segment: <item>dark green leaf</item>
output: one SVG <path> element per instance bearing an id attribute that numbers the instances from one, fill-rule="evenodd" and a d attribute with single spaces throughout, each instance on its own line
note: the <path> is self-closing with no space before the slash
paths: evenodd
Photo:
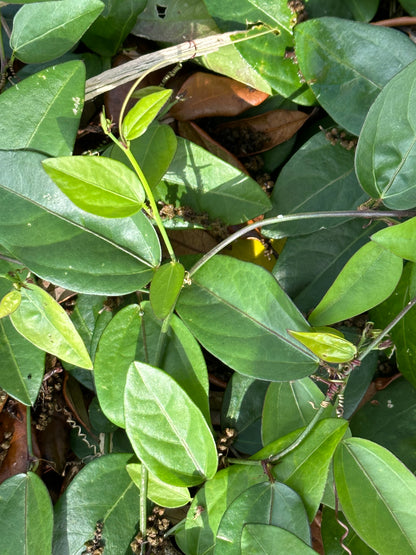
<path id="1" fill-rule="evenodd" d="M 416 100 L 415 84 L 416 80 L 416 62 L 410 64 L 402 71 L 390 80 L 371 107 L 363 127 L 357 149 L 356 160 L 356 167 L 357 175 L 364 190 L 374 198 L 381 199 L 386 206 L 392 209 L 402 209 L 413 208 L 416 204 L 415 166 L 416 152 L 414 131 L 416 124 L 416 119 L 411 108 Z M 388 132 L 386 127 L 394 117 L 395 127 Z"/>
<path id="2" fill-rule="evenodd" d="M 36 274 L 57 284 L 79 292 L 99 294 L 124 294 L 138 289 L 150 281 L 153 274 L 152 267 L 157 266 L 160 260 L 160 245 L 153 227 L 144 214 L 139 213 L 130 218 L 110 220 L 90 215 L 77 208 L 59 189 L 42 169 L 41 162 L 45 156 L 32 152 L 9 152 L 1 151 L 0 156 L 2 171 L 0 178 L 0 243 L 6 247 L 11 257 L 19 259 Z"/>
<path id="3" fill-rule="evenodd" d="M 248 523 L 266 524 L 283 527 L 305 542 L 310 543 L 310 531 L 305 508 L 298 494 L 282 483 L 276 482 L 264 482 L 250 487 L 240 494 L 230 505 L 225 512 L 220 524 L 217 534 L 217 540 L 215 552 L 222 555 L 241 554 L 241 537 L 244 525 Z"/>
<path id="4" fill-rule="evenodd" d="M 389 555 L 393 553 L 414 554 L 416 549 L 416 528 L 414 524 L 414 509 L 416 501 L 416 478 L 395 456 L 381 446 L 361 438 L 350 438 L 341 443 L 335 454 L 334 463 L 334 473 L 338 495 L 347 520 L 361 538 L 380 555 Z"/>
<path id="5" fill-rule="evenodd" d="M 18 474 L 4 481 L 0 487 L 0 536 L 2 540 L 1 551 L 3 555 L 50 555 L 52 545 L 53 513 L 51 500 L 47 488 L 39 477 L 31 471 L 26 474 Z"/>
<path id="6" fill-rule="evenodd" d="M 94 22 L 82 38 L 83 42 L 91 49 L 96 52 L 105 57 L 114 56 L 133 27 L 136 22 L 137 17 L 144 8 L 146 4 L 146 0 L 104 0 L 105 7 L 103 11 Z"/>
<path id="7" fill-rule="evenodd" d="M 379 0 L 347 0 L 347 4 L 349 4 L 349 6 L 355 19 L 360 21 L 367 22 L 373 19 L 377 11 L 379 4 Z"/>
<path id="8" fill-rule="evenodd" d="M 373 243 L 369 242 L 358 250 L 347 263 L 321 301 L 309 317 L 309 321 L 314 325 L 325 325 L 344 320 L 357 315 L 377 305 L 387 298 L 394 290 L 400 278 L 402 271 L 402 260 L 398 257 Z"/>
<path id="9" fill-rule="evenodd" d="M 60 499 L 55 507 L 55 517 L 53 553 L 61 555 L 72 555 L 81 554 L 86 548 L 85 543 L 93 539 L 97 522 L 103 523 L 102 539 L 109 553 L 125 553 L 128 546 L 137 532 L 137 524 L 140 514 L 140 498 L 139 491 L 131 479 L 125 467 L 132 455 L 128 454 L 111 454 L 94 460 L 85 466 L 75 477 Z"/>
<path id="10" fill-rule="evenodd" d="M 400 0 L 400 3 L 410 15 L 415 16 L 416 14 L 416 1 L 414 0 Z"/>
<path id="11" fill-rule="evenodd" d="M 46 2 L 39 4 L 22 6 L 14 18 L 12 34 L 10 38 L 10 43 L 17 58 L 26 63 L 39 63 L 57 58 L 72 48 L 105 7 L 100 0 L 89 0 L 86 4 L 85 0 L 62 0 L 58 2 Z"/>
<path id="12" fill-rule="evenodd" d="M 149 126 L 157 116 L 159 112 L 172 94 L 172 89 L 161 89 L 160 91 L 149 94 L 139 100 L 130 110 L 125 117 L 122 123 L 122 131 L 124 136 L 128 141 L 133 140 L 143 135 Z"/>
<path id="13" fill-rule="evenodd" d="M 0 136 L 0 149 L 8 150 L 29 149 L 41 151 L 52 156 L 62 156 L 71 154 L 82 111 L 84 98 L 85 68 L 81 61 L 72 61 L 49 67 L 27 78 L 5 91 L 0 98 L 0 107 L 2 114 L 2 132 Z M 36 89 L 36 96 L 32 93 Z"/>
<path id="14" fill-rule="evenodd" d="M 81 209 L 98 216 L 110 218 L 122 218 L 131 216 L 142 208 L 145 198 L 145 194 L 141 182 L 134 172 L 119 162 L 105 157 L 85 156 L 77 156 L 75 157 L 64 157 L 44 160 L 42 164 L 44 169 L 65 195 Z"/>
<path id="15" fill-rule="evenodd" d="M 158 196 L 166 203 L 188 206 L 198 213 L 207 213 L 212 220 L 219 219 L 228 224 L 242 223 L 263 213 L 270 209 L 270 202 L 267 196 L 255 181 L 240 171 L 190 141 L 178 138 L 178 147 L 171 165 L 164 178 L 166 182 L 161 184 L 157 189 Z"/>
<path id="16" fill-rule="evenodd" d="M 312 555 L 316 553 L 315 551 L 295 535 L 291 533 L 286 529 L 271 525 L 249 523 L 244 526 L 241 539 L 241 555 L 252 555 L 254 552 L 257 555 L 269 555 L 275 551 L 277 547 L 287 553 L 292 553 L 298 555 Z"/>
<path id="17" fill-rule="evenodd" d="M 359 186 L 354 169 L 354 151 L 346 149 L 339 144 L 331 144 L 323 132 L 319 132 L 310 139 L 293 155 L 280 172 L 271 197 L 273 208 L 265 217 L 271 217 L 280 214 L 288 215 L 305 212 L 347 210 L 353 210 L 368 198 Z M 286 236 L 303 235 L 317 231 L 325 227 L 333 227 L 345 222 L 345 218 L 324 218 L 314 220 L 282 223 L 269 226 L 265 229 L 264 234 L 269 237 L 278 238 Z"/>
<path id="18" fill-rule="evenodd" d="M 89 369 L 93 367 L 90 357 L 82 340 L 64 309 L 44 290 L 34 284 L 26 284 L 21 289 L 21 302 L 17 310 L 11 314 L 10 318 L 16 330 L 37 347 L 47 352 L 55 355 L 59 358 L 70 363 Z"/>
<path id="19" fill-rule="evenodd" d="M 302 74 L 311 87 L 321 105 L 338 124 L 355 135 L 359 135 L 364 120 L 371 105 L 385 84 L 397 73 L 416 58 L 416 46 L 398 30 L 341 19 L 324 17 L 303 22 L 295 28 L 296 53 Z"/>
<path id="20" fill-rule="evenodd" d="M 178 486 L 189 486 L 198 484 L 214 476 L 217 468 L 217 456 L 215 443 L 208 425 L 202 413 L 176 381 L 160 369 L 136 361 L 131 365 L 127 375 L 124 402 L 126 429 L 129 438 L 138 457 L 146 467 L 162 481 Z"/>
<path id="21" fill-rule="evenodd" d="M 351 553 L 362 555 L 375 555 L 375 552 L 360 539 L 353 529 L 349 528 L 346 520 L 340 510 L 337 515 L 330 507 L 325 506 L 323 509 L 321 531 L 323 543 L 325 551 L 325 555 L 345 555 L 345 551 L 341 545 L 342 542 L 350 549 Z M 341 521 L 349 529 L 347 537 L 341 540 L 347 530 L 337 521 Z"/>
<path id="22" fill-rule="evenodd" d="M 154 313 L 158 318 L 163 320 L 170 314 L 174 307 L 183 285 L 185 273 L 185 268 L 179 262 L 170 262 L 165 264 L 157 269 L 151 283 L 150 290 L 150 301 Z"/>
<path id="23" fill-rule="evenodd" d="M 271 274 L 261 267 L 229 257 L 217 256 L 207 262 L 192 278 L 192 285 L 182 291 L 177 306 L 178 313 L 192 332 L 206 349 L 239 373 L 259 379 L 274 381 L 288 381 L 304 377 L 312 373 L 316 367 L 317 359 L 313 354 L 307 351 L 288 333 L 288 329 L 307 331 L 309 327 L 302 316 L 281 289 Z M 255 287 L 255 293 L 251 294 L 250 287 Z"/>

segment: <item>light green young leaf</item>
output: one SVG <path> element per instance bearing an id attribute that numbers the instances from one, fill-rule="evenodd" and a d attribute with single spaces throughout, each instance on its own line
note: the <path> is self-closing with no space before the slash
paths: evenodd
<path id="1" fill-rule="evenodd" d="M 159 112 L 172 94 L 172 89 L 162 89 L 158 92 L 152 93 L 140 99 L 126 115 L 122 123 L 122 131 L 125 138 L 129 141 L 137 138 L 142 135 L 157 116 Z"/>
<path id="2" fill-rule="evenodd" d="M 384 228 L 371 236 L 371 240 L 399 257 L 416 262 L 416 216 L 400 224 Z"/>
<path id="3" fill-rule="evenodd" d="M 357 349 L 351 342 L 341 337 L 337 333 L 319 332 L 312 328 L 314 331 L 308 332 L 299 332 L 288 330 L 290 334 L 309 349 L 322 360 L 332 363 L 350 362 L 357 354 Z"/>
<path id="4" fill-rule="evenodd" d="M 241 539 L 241 555 L 268 555 L 275 552 L 277 546 L 286 553 L 290 553 L 298 555 L 313 555 L 317 552 L 304 542 L 298 537 L 284 528 L 272 525 L 248 523 L 243 528 Z"/>
<path id="5" fill-rule="evenodd" d="M 0 523 L 1 551 L 2 555 L 51 555 L 52 549 L 53 511 L 50 496 L 46 487 L 40 478 L 31 471 L 26 474 L 17 474 L 6 480 L 0 486 Z"/>
<path id="6" fill-rule="evenodd" d="M 103 524 L 102 538 L 108 552 L 114 554 L 125 553 L 132 539 L 137 532 L 137 523 L 140 516 L 140 496 L 139 491 L 126 470 L 126 466 L 132 457 L 129 453 L 106 455 L 93 460 L 80 470 L 58 501 L 55 507 L 55 519 L 53 543 L 53 553 L 57 555 L 80 555 L 86 550 L 86 542 L 93 539 L 98 520 Z"/>
<path id="7" fill-rule="evenodd" d="M 345 516 L 350 524 L 363 540 L 380 555 L 390 555 L 394 553 L 409 555 L 416 553 L 415 507 L 416 503 L 416 478 L 394 455 L 384 448 L 368 440 L 354 437 L 342 442 L 336 452 L 334 459 L 334 473 L 338 495 Z"/>
<path id="8" fill-rule="evenodd" d="M 0 302 L 0 318 L 3 318 L 11 314 L 19 307 L 21 300 L 21 295 L 20 291 L 16 290 L 12 290 L 3 297 Z"/>
<path id="9" fill-rule="evenodd" d="M 90 0 L 86 2 L 82 0 L 62 0 L 58 2 L 53 1 L 24 6 L 19 10 L 14 19 L 10 43 L 17 58 L 26 63 L 40 63 L 55 59 L 62 55 L 73 47 L 104 8 L 104 4 L 98 0 Z"/>
<path id="10" fill-rule="evenodd" d="M 317 326 L 335 323 L 360 314 L 384 301 L 394 290 L 401 276 L 403 263 L 402 259 L 387 251 L 375 243 L 369 242 L 358 250 L 351 258 L 344 267 L 321 301 L 311 314 L 309 318 L 310 323 Z"/>
<path id="11" fill-rule="evenodd" d="M 84 64 L 79 61 L 70 61 L 65 63 L 49 67 L 25 79 L 2 93 L 0 99 L 0 108 L 2 116 L 2 131 L 0 135 L 0 148 L 6 150 L 28 149 L 41 151 L 51 156 L 62 156 L 71 155 L 84 102 L 85 70 Z M 36 89 L 36 96 L 32 93 Z"/>
<path id="12" fill-rule="evenodd" d="M 188 488 L 184 487 L 174 486 L 161 481 L 156 476 L 149 472 L 148 475 L 148 484 L 147 497 L 154 503 L 160 506 L 171 508 L 181 507 L 191 502 L 191 497 Z M 141 477 L 142 465 L 137 463 L 130 463 L 126 468 L 133 481 L 140 490 L 141 487 Z"/>
<path id="13" fill-rule="evenodd" d="M 135 361 L 130 367 L 127 376 L 124 407 L 127 434 L 137 455 L 144 465 L 163 482 L 178 486 L 190 486 L 198 484 L 213 477 L 217 468 L 217 456 L 215 443 L 208 425 L 202 413 L 176 381 L 160 369 Z"/>
<path id="14" fill-rule="evenodd" d="M 98 216 L 112 218 L 121 218 L 131 216 L 142 208 L 145 198 L 145 194 L 141 182 L 133 172 L 123 164 L 115 160 L 103 157 L 87 156 L 78 156 L 74 157 L 64 157 L 44 160 L 42 164 L 45 170 L 62 191 L 81 209 Z"/>
<path id="15" fill-rule="evenodd" d="M 9 316 L 14 327 L 20 334 L 40 349 L 52 354 L 63 360 L 84 368 L 91 369 L 93 365 L 83 342 L 66 312 L 46 291 L 33 284 L 28 284 L 20 289 L 22 298 L 19 308 Z"/>
<path id="16" fill-rule="evenodd" d="M 367 112 L 384 85 L 397 73 L 416 58 L 416 47 L 407 37 L 397 30 L 339 18 L 322 17 L 306 21 L 296 26 L 295 33 L 296 54 L 302 74 L 311 87 L 321 105 L 338 124 L 355 135 L 359 135 Z"/>
<path id="17" fill-rule="evenodd" d="M 288 334 L 288 329 L 296 329 L 300 331 L 308 331 L 309 327 L 296 307 L 285 294 L 271 274 L 261 267 L 226 256 L 216 256 L 199 269 L 192 278 L 192 285 L 183 289 L 177 304 L 177 312 L 204 347 L 239 373 L 259 379 L 274 381 L 288 381 L 302 378 L 313 373 L 319 359 Z M 255 293 L 251 294 L 251 287 L 255 287 Z"/>
<path id="18" fill-rule="evenodd" d="M 165 264 L 157 269 L 151 283 L 150 290 L 150 302 L 155 315 L 162 320 L 168 316 L 174 307 L 183 285 L 185 272 L 184 266 L 177 262 L 170 262 Z"/>

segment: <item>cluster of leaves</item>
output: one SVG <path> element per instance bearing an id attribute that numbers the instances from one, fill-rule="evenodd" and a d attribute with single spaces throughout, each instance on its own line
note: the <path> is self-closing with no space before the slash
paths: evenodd
<path id="1" fill-rule="evenodd" d="M 27 408 L 27 471 L 8 477 L 0 486 L 0 536 L 9 540 L 4 553 L 58 554 L 159 552 L 145 536 L 148 506 L 188 507 L 183 520 L 171 533 L 183 554 L 277 553 L 313 553 L 310 526 L 319 511 L 325 553 L 415 553 L 416 459 L 414 453 L 415 366 L 416 238 L 415 120 L 416 46 L 402 31 L 368 24 L 380 7 L 377 0 L 339 2 L 266 0 L 184 2 L 57 0 L 2 7 L 5 28 L 12 27 L 9 43 L 2 46 L 2 86 L 11 81 L 0 97 L 2 128 L 0 143 L 0 388 Z M 253 178 L 189 140 L 178 137 L 162 118 L 173 91 L 158 86 L 142 91 L 136 104 L 126 113 L 127 98 L 122 106 L 118 134 L 103 112 L 100 125 L 110 142 L 101 156 L 72 154 L 83 109 L 86 77 L 100 73 L 130 33 L 170 41 L 192 34 L 236 31 L 234 44 L 201 60 L 204 65 L 270 95 L 264 103 L 250 112 L 251 117 L 266 109 L 296 111 L 299 105 L 315 115 L 298 136 L 262 153 L 262 164 L 277 179 L 270 199 Z M 31 433 L 31 410 L 44 398 L 46 352 L 60 359 L 67 377 L 64 403 L 53 406 L 80 430 L 73 438 L 72 450 L 85 465 L 62 492 L 54 508 L 38 469 Z M 218 252 L 255 226 L 283 252 L 270 269 Z M 177 257 L 171 231 L 211 230 L 216 221 L 241 228 L 202 256 Z M 389 331 L 401 377 L 356 412 L 384 355 L 376 350 Z M 212 426 L 206 356 L 232 372 L 223 400 L 220 432 Z M 78 293 L 70 316 L 45 289 L 45 282 Z M 368 311 L 377 331 L 369 323 L 358 328 L 339 324 Z M 158 203 L 171 206 L 177 216 L 162 222 Z M 189 222 L 182 215 L 184 206 L 205 219 Z M 402 7 L 416 15 L 416 2 L 407 0 Z M 17 59 L 23 66 L 16 76 L 12 67 Z M 118 298 L 110 310 L 107 297 Z M 379 210 L 356 210 L 362 204 Z M 263 221 L 240 226 L 263 215 Z"/>

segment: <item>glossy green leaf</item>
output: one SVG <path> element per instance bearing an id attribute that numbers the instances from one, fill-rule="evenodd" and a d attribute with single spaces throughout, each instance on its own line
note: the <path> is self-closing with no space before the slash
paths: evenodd
<path id="1" fill-rule="evenodd" d="M 411 384 L 416 388 L 416 368 L 415 364 L 416 352 L 416 345 L 413 339 L 416 333 L 416 309 L 412 308 L 393 328 L 389 334 L 396 348 L 396 359 L 397 365 L 400 371 Z M 402 277 L 394 293 L 383 303 L 371 311 L 371 318 L 377 328 L 383 329 L 393 320 L 412 298 L 416 296 L 416 263 L 407 263 L 404 268 Z"/>
<path id="2" fill-rule="evenodd" d="M 275 383 L 270 384 L 267 391 L 264 402 L 262 420 L 262 437 L 263 445 L 266 445 L 298 429 L 307 425 L 310 420 L 315 416 L 317 408 L 324 399 L 324 395 L 317 385 L 309 378 L 289 382 Z M 323 415 L 328 417 L 333 408 L 329 408 L 329 411 Z"/>
<path id="3" fill-rule="evenodd" d="M 128 168 L 120 162 L 103 157 L 87 156 L 79 156 L 75 157 L 65 157 L 43 160 L 42 165 L 45 170 L 62 191 L 81 209 L 98 216 L 113 218 L 123 218 L 133 215 L 142 208 L 145 198 L 145 194 L 141 183 L 137 176 Z"/>
<path id="4" fill-rule="evenodd" d="M 334 473 L 338 495 L 345 515 L 349 523 L 364 541 L 380 555 L 390 555 L 391 553 L 412 554 L 416 552 L 416 530 L 414 516 L 414 509 L 416 501 L 416 478 L 394 455 L 382 447 L 365 439 L 357 438 L 350 438 L 341 443 L 334 457 Z"/>
<path id="5" fill-rule="evenodd" d="M 153 502 L 162 507 L 173 508 L 180 507 L 191 502 L 191 497 L 188 488 L 184 487 L 173 486 L 165 483 L 149 472 L 148 477 L 148 484 L 147 497 Z M 130 463 L 126 468 L 130 476 L 138 488 L 141 489 L 141 475 L 142 465 L 137 463 Z"/>
<path id="6" fill-rule="evenodd" d="M 2 172 L 0 178 L 0 243 L 8 250 L 9 256 L 19 260 L 39 276 L 56 284 L 79 292 L 116 295 L 134 291 L 148 283 L 153 275 L 152 267 L 160 263 L 160 244 L 152 225 L 143 213 L 139 213 L 130 218 L 110 220 L 90 215 L 79 209 L 64 195 L 43 170 L 41 164 L 44 156 L 34 152 L 20 151 L 12 152 L 0 151 L 0 162 Z"/>
<path id="7" fill-rule="evenodd" d="M 309 313 L 318 303 L 349 259 L 358 249 L 368 241 L 371 234 L 374 230 L 380 229 L 380 223 L 374 223 L 369 226 L 360 219 L 354 219 L 334 228 L 322 230 L 306 236 L 302 236 L 287 239 L 283 251 L 280 255 L 273 270 L 274 275 L 284 290 L 288 293 L 300 310 L 305 313 Z"/>
<path id="8" fill-rule="evenodd" d="M 215 443 L 208 425 L 200 410 L 173 378 L 158 368 L 140 362 L 136 362 L 131 365 L 127 375 L 124 403 L 125 418 L 127 434 L 138 457 L 146 467 L 162 481 L 178 486 L 191 486 L 213 477 L 217 468 L 217 456 Z"/>
<path id="9" fill-rule="evenodd" d="M 345 555 L 345 551 L 341 545 L 342 542 L 352 553 L 356 553 L 362 555 L 375 555 L 375 553 L 368 545 L 364 543 L 352 528 L 348 526 L 346 519 L 340 510 L 336 514 L 334 510 L 325 506 L 322 513 L 321 533 L 325 552 L 325 555 Z M 349 530 L 346 538 L 342 539 L 347 530 L 340 525 L 338 521 L 341 521 Z"/>
<path id="10" fill-rule="evenodd" d="M 93 539 L 97 522 L 103 523 L 102 539 L 109 553 L 124 553 L 137 532 L 137 524 L 140 513 L 140 496 L 139 491 L 131 479 L 126 469 L 127 464 L 132 455 L 128 454 L 110 454 L 91 461 L 78 473 L 58 501 L 55 507 L 55 516 L 53 552 L 60 555 L 79 555 L 86 549 L 85 543 Z"/>
<path id="11" fill-rule="evenodd" d="M 223 399 L 221 417 L 221 425 L 222 429 L 227 427 L 233 429 L 236 433 L 236 437 L 233 442 L 233 447 L 242 453 L 253 454 L 259 450 L 262 446 L 260 434 L 262 411 L 265 396 L 269 383 L 261 380 L 256 380 L 240 374 L 234 373 L 228 383 Z"/>
<path id="12" fill-rule="evenodd" d="M 321 105 L 338 124 L 355 135 L 359 135 L 364 120 L 371 105 L 385 84 L 397 73 L 416 58 L 416 46 L 398 30 L 342 19 L 323 17 L 303 22 L 295 28 L 296 54 L 302 74 L 311 87 Z"/>
<path id="13" fill-rule="evenodd" d="M 287 381 L 305 377 L 313 372 L 317 364 L 317 358 L 312 353 L 308 352 L 288 333 L 287 329 L 308 330 L 308 326 L 302 316 L 269 273 L 261 267 L 229 257 L 217 256 L 207 262 L 192 278 L 192 286 L 183 289 L 177 304 L 177 311 L 188 327 L 206 349 L 239 373 L 259 379 L 274 381 Z M 255 283 L 255 294 L 250 294 L 250 289 Z"/>
<path id="14" fill-rule="evenodd" d="M 313 520 L 322 498 L 327 478 L 329 466 L 336 447 L 344 435 L 348 427 L 348 423 L 344 420 L 337 418 L 325 418 L 317 423 L 309 434 L 294 450 L 281 459 L 273 469 L 273 474 L 276 479 L 288 485 L 300 495 L 305 505 L 310 522 Z M 259 460 L 278 453 L 293 443 L 303 430 L 299 430 L 273 442 L 250 458 Z"/>
<path id="15" fill-rule="evenodd" d="M 416 158 L 415 135 L 416 118 L 411 108 L 416 100 L 415 84 L 416 80 L 416 63 L 412 63 L 389 81 L 372 106 L 365 121 L 357 148 L 356 159 L 356 167 L 357 175 L 364 190 L 374 198 L 382 200 L 383 204 L 392 209 L 406 209 L 416 207 L 416 187 L 414 183 L 416 175 L 414 167 Z M 387 132 L 386 125 L 394 119 L 395 125 L 391 132 Z"/>
<path id="16" fill-rule="evenodd" d="M 64 309 L 44 290 L 34 284 L 28 284 L 21 288 L 21 302 L 19 307 L 10 317 L 14 327 L 19 333 L 37 347 L 66 361 L 88 369 L 92 369 L 92 363 L 84 344 Z"/>
<path id="17" fill-rule="evenodd" d="M 353 435 L 370 440 L 388 449 L 395 455 L 410 469 L 416 469 L 416 453 L 414 447 L 416 443 L 416 390 L 402 377 L 392 382 L 388 387 L 379 391 L 371 398 L 371 402 L 365 404 L 353 417 L 350 424 Z"/>
<path id="18" fill-rule="evenodd" d="M 123 42 L 133 27 L 136 21 L 138 16 L 145 6 L 147 0 L 104 0 L 105 7 L 103 11 L 93 23 L 82 38 L 83 42 L 92 50 L 105 57 L 113 56 L 117 53 Z"/>
<path id="19" fill-rule="evenodd" d="M 176 152 L 177 142 L 176 136 L 172 128 L 166 124 L 162 125 L 157 122 L 153 122 L 148 128 L 144 134 L 130 143 L 130 149 L 134 157 L 142 170 L 151 189 L 154 189 L 160 182 L 163 176 L 168 169 Z M 108 156 L 125 164 L 132 169 L 130 162 L 122 150 L 117 145 L 113 144 L 104 152 L 104 156 Z"/>
<path id="20" fill-rule="evenodd" d="M 185 273 L 185 268 L 179 262 L 170 262 L 163 265 L 157 269 L 151 283 L 150 290 L 150 300 L 153 311 L 156 316 L 163 320 L 170 314 L 174 307 L 183 285 Z"/>
<path id="21" fill-rule="evenodd" d="M 243 528 L 241 539 L 241 555 L 251 555 L 255 553 L 258 555 L 269 555 L 276 551 L 277 547 L 286 553 L 292 553 L 298 555 L 312 555 L 317 552 L 313 549 L 294 534 L 283 528 L 271 525 L 247 523 Z"/>
<path id="22" fill-rule="evenodd" d="M 65 63 L 46 68 L 27 78 L 3 92 L 0 98 L 0 107 L 2 114 L 2 132 L 0 136 L 0 148 L 6 150 L 30 149 L 41 151 L 52 156 L 62 156 L 71 154 L 82 111 L 84 99 L 85 67 L 81 61 L 70 61 Z M 36 89 L 36 96 L 32 93 Z"/>
<path id="23" fill-rule="evenodd" d="M 157 196 L 166 203 L 181 206 L 188 206 L 198 213 L 207 213 L 212 220 L 219 219 L 228 224 L 244 223 L 248 220 L 266 212 L 271 206 L 269 199 L 256 182 L 242 172 L 211 154 L 204 149 L 187 140 L 178 138 L 177 150 L 169 169 L 164 177 L 165 183 L 160 184 L 157 189 Z"/>
<path id="24" fill-rule="evenodd" d="M 402 259 L 373 243 L 369 242 L 358 250 L 346 264 L 321 301 L 311 314 L 309 320 L 312 325 L 323 325 L 330 324 L 350 318 L 372 308 L 386 299 L 394 290 L 400 278 L 402 271 Z"/>
<path id="25" fill-rule="evenodd" d="M 10 315 L 12 313 L 19 307 L 21 300 L 21 295 L 20 291 L 16 290 L 12 290 L 5 295 L 0 301 L 0 319 Z"/>
<path id="26" fill-rule="evenodd" d="M 142 135 L 157 116 L 159 112 L 172 94 L 172 89 L 163 89 L 158 92 L 155 92 L 142 98 L 132 107 L 123 120 L 122 127 L 122 131 L 124 136 L 128 141 L 136 139 Z"/>
<path id="27" fill-rule="evenodd" d="M 14 51 L 17 58 L 26 63 L 39 63 L 52 60 L 62 55 L 73 47 L 105 7 L 100 0 L 90 0 L 86 3 L 82 0 L 62 0 L 58 2 L 47 2 L 24 6 L 19 10 L 14 19 L 12 33 L 10 39 L 10 44 Z"/>
<path id="28" fill-rule="evenodd" d="M 141 308 L 137 305 L 129 305 L 118 312 L 104 330 L 98 345 L 94 363 L 94 377 L 97 394 L 102 410 L 109 420 L 121 427 L 125 428 L 124 415 L 124 391 L 128 369 L 130 365 L 134 360 L 141 327 Z"/>
<path id="29" fill-rule="evenodd" d="M 371 240 L 396 255 L 396 256 L 416 262 L 416 216 L 400 224 L 384 228 L 371 236 Z"/>
<path id="30" fill-rule="evenodd" d="M 271 196 L 273 208 L 265 217 L 271 217 L 280 214 L 287 215 L 306 212 L 348 210 L 354 210 L 368 198 L 362 190 L 355 175 L 354 164 L 354 149 L 348 150 L 339 144 L 332 144 L 321 130 L 299 148 L 285 165 L 280 172 Z M 279 238 L 286 236 L 303 235 L 325 228 L 337 226 L 345 222 L 346 218 L 321 218 L 317 219 L 275 224 L 264 229 L 263 233 L 268 237 Z"/>
<path id="31" fill-rule="evenodd" d="M 350 362 L 357 354 L 357 347 L 349 341 L 341 337 L 337 333 L 319 332 L 315 331 L 307 332 L 296 332 L 289 329 L 289 333 L 321 359 L 327 362 L 334 363 Z"/>
<path id="32" fill-rule="evenodd" d="M 222 555 L 241 554 L 241 534 L 246 523 L 253 523 L 280 526 L 299 537 L 305 542 L 310 543 L 310 530 L 305 508 L 298 494 L 284 484 L 277 482 L 264 482 L 250 487 L 240 494 L 230 505 L 225 512 L 218 530 L 215 554 Z"/>
<path id="33" fill-rule="evenodd" d="M 253 466 L 233 465 L 218 471 L 213 478 L 204 484 L 195 495 L 187 515 L 184 528 L 177 532 L 175 538 L 181 549 L 186 553 L 193 553 L 197 555 L 213 555 L 216 541 L 216 534 L 223 515 L 228 506 L 243 492 L 255 484 L 267 481 L 267 477 L 260 465 Z"/>
<path id="34" fill-rule="evenodd" d="M 0 486 L 0 536 L 2 540 L 1 552 L 5 555 L 50 555 L 52 545 L 53 513 L 51 500 L 47 488 L 39 477 L 31 471 L 26 474 L 17 474 L 3 482 Z"/>

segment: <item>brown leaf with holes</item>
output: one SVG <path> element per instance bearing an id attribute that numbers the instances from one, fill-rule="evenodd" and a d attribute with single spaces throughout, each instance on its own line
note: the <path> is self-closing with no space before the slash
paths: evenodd
<path id="1" fill-rule="evenodd" d="M 187 79 L 180 88 L 178 93 L 184 100 L 177 103 L 170 111 L 170 115 L 176 119 L 182 121 L 188 121 L 206 117 L 227 116 L 235 116 L 240 114 L 249 108 L 261 104 L 268 96 L 268 94 L 257 90 L 249 86 L 227 77 L 220 76 L 201 72 L 196 72 Z"/>
<path id="2" fill-rule="evenodd" d="M 309 115 L 303 112 L 295 110 L 274 110 L 259 115 L 219 124 L 211 133 L 215 139 L 219 140 L 222 144 L 236 156 L 241 157 L 258 154 L 268 150 L 288 140 L 299 130 L 309 117 Z"/>

